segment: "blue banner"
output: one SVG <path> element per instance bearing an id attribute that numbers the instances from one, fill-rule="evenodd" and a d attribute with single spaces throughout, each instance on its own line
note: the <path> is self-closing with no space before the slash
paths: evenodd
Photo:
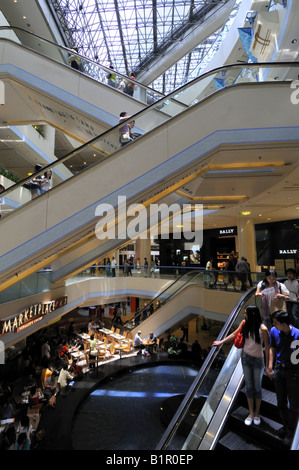
<path id="1" fill-rule="evenodd" d="M 250 49 L 252 44 L 253 36 L 253 28 L 251 27 L 246 27 L 244 28 L 238 28 L 238 30 L 240 38 L 243 48 L 247 55 L 250 62 L 257 62 L 257 59 L 251 54 Z"/>

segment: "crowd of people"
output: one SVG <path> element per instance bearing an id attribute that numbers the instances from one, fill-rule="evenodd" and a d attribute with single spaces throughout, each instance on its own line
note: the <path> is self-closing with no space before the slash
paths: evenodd
<path id="1" fill-rule="evenodd" d="M 133 96 L 136 86 L 132 81 L 134 81 L 135 77 L 133 73 L 129 73 L 129 80 L 124 77 L 118 77 L 112 64 L 110 64 L 109 69 L 110 67 L 110 71 L 106 76 L 108 85 L 111 87 L 115 88 L 120 91 L 129 95 L 129 96 Z"/>
<path id="2" fill-rule="evenodd" d="M 33 418 L 40 415 L 45 408 L 55 409 L 56 403 L 57 394 L 67 395 L 70 381 L 82 379 L 84 371 L 75 358 L 73 360 L 69 351 L 84 350 L 84 344 L 76 335 L 71 322 L 67 331 L 62 335 L 57 327 L 56 336 L 47 337 L 44 333 L 32 335 L 28 338 L 27 344 L 21 354 L 19 367 L 21 371 L 16 379 L 11 381 L 3 381 L 0 385 L 0 421 L 5 424 L 0 433 L 0 450 L 30 450 L 36 447 L 44 431 L 28 424 L 30 413 L 34 411 Z M 26 435 L 24 439 L 24 431 Z"/>
<path id="3" fill-rule="evenodd" d="M 253 287 L 253 283 L 251 275 L 251 269 L 250 264 L 247 259 L 243 256 L 238 259 L 232 252 L 224 262 L 220 269 L 214 265 L 214 258 L 209 258 L 206 264 L 206 270 L 209 275 L 209 282 L 208 280 L 209 287 L 215 287 L 218 279 L 218 274 L 220 273 L 225 275 L 224 284 L 227 288 L 228 284 L 231 284 L 234 288 L 236 285 L 236 277 L 240 283 L 240 287 L 241 291 L 246 291 L 248 287 Z"/>

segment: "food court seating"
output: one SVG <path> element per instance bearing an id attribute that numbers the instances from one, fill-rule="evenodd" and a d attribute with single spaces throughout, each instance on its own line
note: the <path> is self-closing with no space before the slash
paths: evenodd
<path id="1" fill-rule="evenodd" d="M 108 347 L 110 354 L 113 355 L 115 354 L 115 348 L 114 343 L 110 343 L 110 345 Z"/>
<path id="2" fill-rule="evenodd" d="M 127 346 L 123 349 L 123 353 L 129 353 L 131 350 L 131 342 L 127 342 L 126 345 Z"/>

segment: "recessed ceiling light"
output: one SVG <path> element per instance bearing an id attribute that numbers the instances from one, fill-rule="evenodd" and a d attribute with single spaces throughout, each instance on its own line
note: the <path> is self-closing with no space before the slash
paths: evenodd
<path id="1" fill-rule="evenodd" d="M 251 213 L 251 211 L 244 211 L 240 212 L 240 215 L 247 216 L 245 215 L 250 215 Z"/>
<path id="2" fill-rule="evenodd" d="M 290 42 L 293 44 L 297 43 L 297 39 L 294 39 Z"/>

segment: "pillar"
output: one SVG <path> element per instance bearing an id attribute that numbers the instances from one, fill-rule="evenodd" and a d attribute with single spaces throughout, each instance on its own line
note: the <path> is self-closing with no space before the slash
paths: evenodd
<path id="1" fill-rule="evenodd" d="M 257 271 L 257 258 L 255 236 L 255 227 L 253 221 L 249 219 L 239 219 L 238 224 L 238 246 L 239 260 L 242 256 L 245 257 L 250 264 L 252 273 Z"/>
<path id="2" fill-rule="evenodd" d="M 146 257 L 148 261 L 148 262 L 150 266 L 151 254 L 151 240 L 149 236 L 147 239 L 141 239 L 137 238 L 135 244 L 135 253 L 136 261 L 139 257 L 140 261 L 140 266 L 144 265 L 144 258 Z"/>

